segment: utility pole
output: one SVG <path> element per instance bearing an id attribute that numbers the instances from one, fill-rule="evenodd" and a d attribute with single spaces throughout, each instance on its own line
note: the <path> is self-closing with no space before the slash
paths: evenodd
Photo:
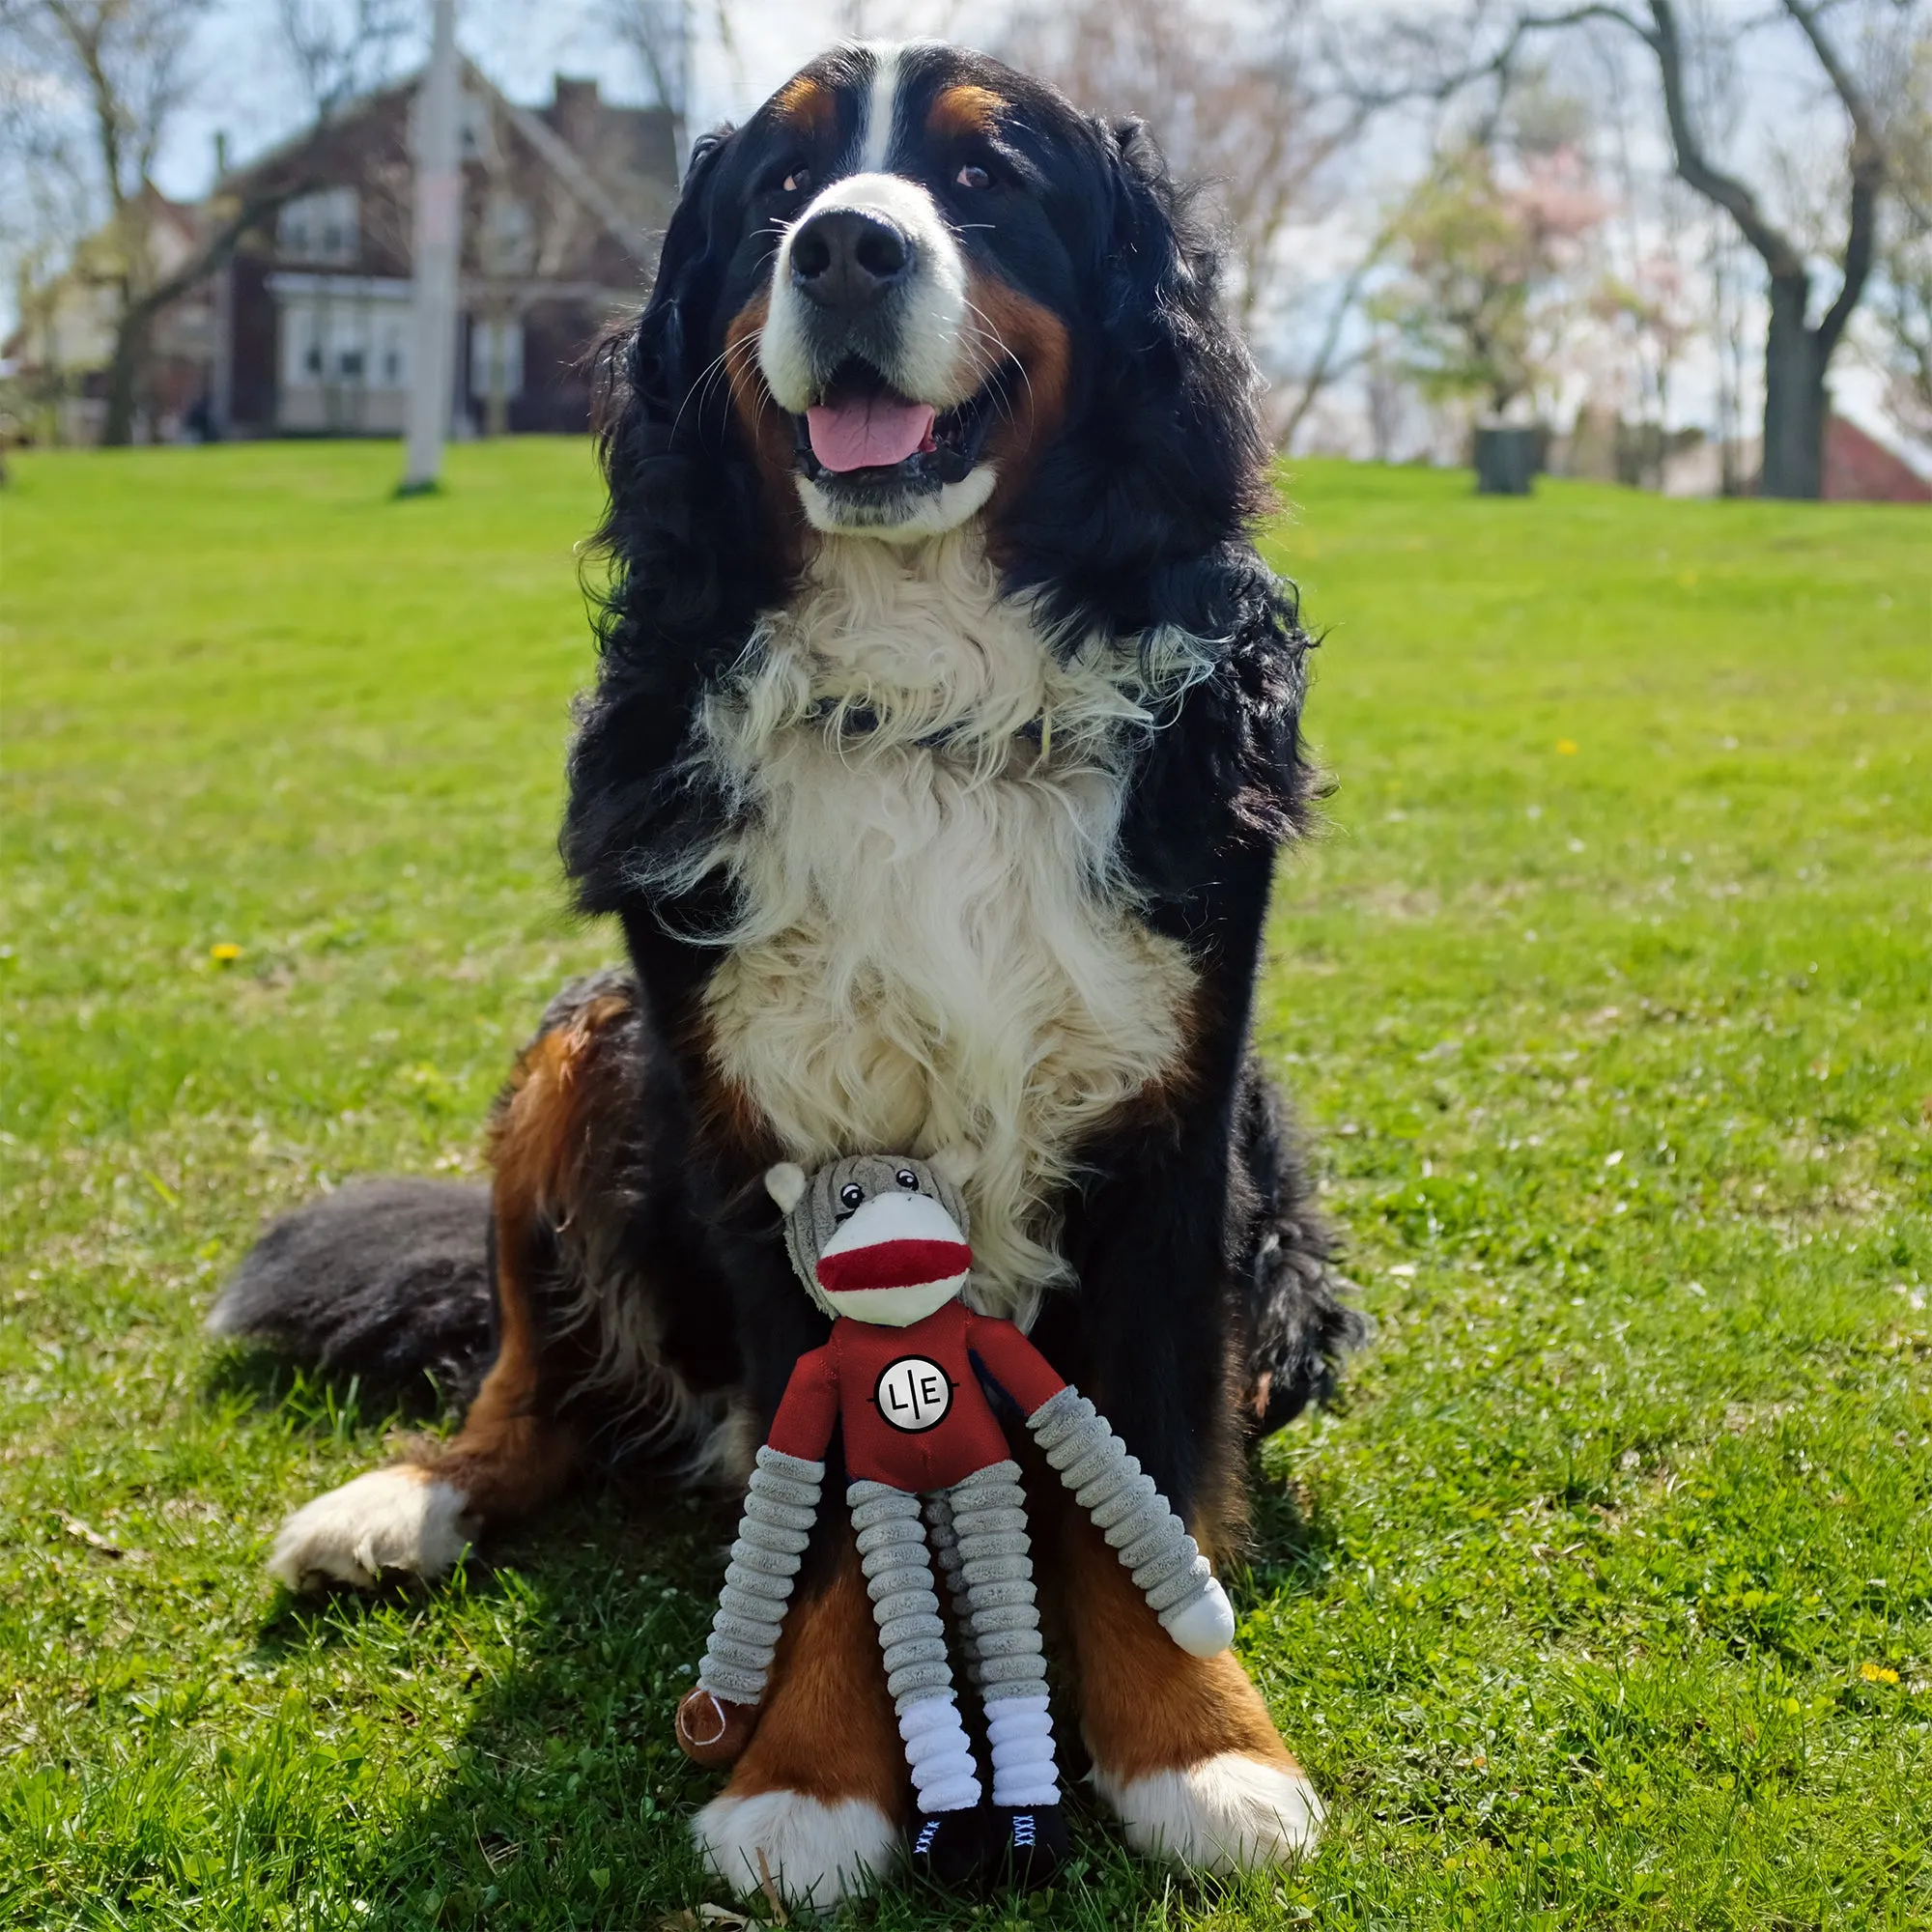
<path id="1" fill-rule="evenodd" d="M 412 352 L 408 414 L 406 469 L 399 494 L 419 494 L 436 489 L 452 406 L 463 185 L 459 151 L 459 78 L 454 30 L 455 0 L 434 0 L 432 49 L 413 118 L 415 187 L 412 256 Z"/>

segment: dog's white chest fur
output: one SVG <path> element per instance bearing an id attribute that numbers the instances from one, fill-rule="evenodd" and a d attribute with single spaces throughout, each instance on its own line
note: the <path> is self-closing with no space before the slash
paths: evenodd
<path id="1" fill-rule="evenodd" d="M 1135 920 L 1116 867 L 1122 734 L 1146 725 L 1150 705 L 1191 673 L 1185 648 L 1171 649 L 1152 685 L 1137 652 L 1093 649 L 1062 667 L 1045 650 L 1023 606 L 1000 598 L 995 575 L 970 537 L 956 535 L 913 552 L 861 539 L 828 542 L 800 599 L 769 621 L 738 678 L 711 702 L 704 723 L 705 753 L 739 806 L 738 826 L 711 860 L 734 876 L 744 910 L 707 997 L 717 1065 L 771 1121 L 790 1156 L 807 1165 L 856 1151 L 970 1150 L 976 1300 L 995 1311 L 1029 1319 L 1040 1291 L 1062 1273 L 1050 1203 L 1083 1136 L 1178 1060 L 1194 976 L 1183 951 Z"/>

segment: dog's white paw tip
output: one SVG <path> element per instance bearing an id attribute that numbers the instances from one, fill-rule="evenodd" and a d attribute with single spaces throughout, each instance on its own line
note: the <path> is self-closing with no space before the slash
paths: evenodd
<path id="1" fill-rule="evenodd" d="M 766 1882 L 789 1904 L 824 1910 L 865 1891 L 894 1864 L 900 1839 L 891 1820 L 871 1802 L 855 1798 L 827 1804 L 792 1790 L 777 1790 L 745 1796 L 722 1795 L 701 1809 L 692 1821 L 692 1833 L 711 1873 L 741 1895 L 758 1892 Z"/>
<path id="2" fill-rule="evenodd" d="M 1130 1845 L 1140 1852 L 1176 1861 L 1191 1868 L 1225 1876 L 1283 1864 L 1310 1853 L 1318 1842 L 1324 1811 L 1311 1782 L 1299 1770 L 1229 1751 L 1187 1768 L 1163 1771 L 1125 1780 L 1109 1779 L 1096 1767 L 1095 1783 L 1123 1823 Z"/>
<path id="3" fill-rule="evenodd" d="M 268 1566 L 270 1574 L 293 1591 L 304 1591 L 338 1582 L 368 1588 L 386 1572 L 405 1572 L 427 1577 L 442 1575 L 459 1561 L 471 1539 L 464 1493 L 421 1467 L 400 1465 L 369 1472 L 309 1502 L 286 1520 L 278 1534 Z"/>

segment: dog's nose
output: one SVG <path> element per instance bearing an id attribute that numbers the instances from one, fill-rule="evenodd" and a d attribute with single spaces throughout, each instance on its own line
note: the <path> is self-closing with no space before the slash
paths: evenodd
<path id="1" fill-rule="evenodd" d="M 881 214 L 861 209 L 839 208 L 814 215 L 796 229 L 791 241 L 790 270 L 794 283 L 808 298 L 828 309 L 858 310 L 874 304 L 910 274 L 913 259 L 913 243 L 898 227 Z"/>

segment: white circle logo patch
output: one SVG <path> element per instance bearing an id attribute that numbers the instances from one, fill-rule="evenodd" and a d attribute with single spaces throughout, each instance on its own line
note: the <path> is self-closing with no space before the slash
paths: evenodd
<path id="1" fill-rule="evenodd" d="M 952 1388 L 944 1369 L 927 1358 L 910 1356 L 897 1359 L 882 1372 L 875 1386 L 874 1401 L 883 1419 L 902 1433 L 923 1433 L 942 1421 L 952 1406 Z"/>

